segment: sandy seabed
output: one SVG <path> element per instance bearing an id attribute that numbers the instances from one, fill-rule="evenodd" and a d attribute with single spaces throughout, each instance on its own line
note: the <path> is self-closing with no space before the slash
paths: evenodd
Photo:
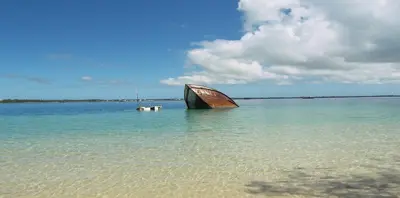
<path id="1" fill-rule="evenodd" d="M 247 131 L 225 131 L 207 130 L 189 133 L 139 134 L 120 133 L 116 136 L 80 135 L 33 139 L 27 141 L 13 140 L 4 141 L 1 147 L 0 170 L 0 197 L 4 198 L 29 197 L 33 198 L 46 197 L 152 197 L 204 197 L 211 198 L 231 197 L 383 197 L 400 197 L 400 135 L 397 131 L 399 126 L 356 124 L 343 126 L 333 125 L 309 126 L 281 126 L 268 130 L 274 133 L 267 133 L 255 126 Z"/>

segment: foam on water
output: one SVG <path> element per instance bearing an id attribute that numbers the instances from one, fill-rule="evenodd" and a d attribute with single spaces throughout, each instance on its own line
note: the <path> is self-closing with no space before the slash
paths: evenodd
<path id="1" fill-rule="evenodd" d="M 60 104 L 49 106 L 35 104 L 3 107 L 0 113 L 0 197 L 168 197 L 329 197 L 400 197 L 400 117 L 399 100 L 381 99 L 345 100 L 238 101 L 241 108 L 229 110 L 185 110 L 183 104 L 171 104 L 159 112 L 143 112 L 129 111 L 134 105 L 121 103 L 111 104 Z"/>

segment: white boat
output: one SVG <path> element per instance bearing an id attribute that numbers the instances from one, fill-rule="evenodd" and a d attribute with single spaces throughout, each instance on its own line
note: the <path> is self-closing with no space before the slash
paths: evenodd
<path id="1" fill-rule="evenodd" d="M 158 105 L 159 106 L 147 106 L 149 107 L 144 106 L 140 106 L 135 110 L 140 111 L 157 111 L 161 110 L 162 106 Z"/>
<path id="2" fill-rule="evenodd" d="M 162 107 L 161 105 L 153 106 L 143 106 L 139 105 L 139 100 L 137 90 L 136 92 L 137 96 L 137 100 L 138 106 L 136 109 L 138 111 L 159 111 Z"/>

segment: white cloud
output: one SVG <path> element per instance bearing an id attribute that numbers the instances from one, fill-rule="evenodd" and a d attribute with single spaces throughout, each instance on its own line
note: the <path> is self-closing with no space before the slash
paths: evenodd
<path id="1" fill-rule="evenodd" d="M 83 76 L 82 78 L 81 76 L 81 80 L 86 81 L 91 81 L 94 79 L 90 76 Z"/>
<path id="2" fill-rule="evenodd" d="M 262 80 L 269 80 L 279 84 L 287 84 L 299 81 L 317 82 L 368 83 L 380 84 L 385 83 L 400 83 L 400 57 L 398 53 L 400 49 L 400 21 L 396 19 L 400 18 L 400 0 L 358 0 L 336 1 L 306 0 L 239 0 L 238 8 L 245 16 L 244 26 L 245 34 L 238 40 L 218 40 L 200 42 L 198 47 L 187 52 L 188 60 L 197 69 L 180 77 L 164 79 L 161 83 L 172 85 L 181 85 L 185 83 L 214 84 L 232 84 L 245 83 Z M 284 9 L 291 11 L 288 15 L 283 13 Z"/>

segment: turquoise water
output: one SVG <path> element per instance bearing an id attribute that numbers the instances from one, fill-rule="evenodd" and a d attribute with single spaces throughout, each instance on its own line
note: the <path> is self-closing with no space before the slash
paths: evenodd
<path id="1" fill-rule="evenodd" d="M 32 104 L 0 104 L 0 197 L 169 197 L 354 197 L 400 197 L 400 99 L 392 98 L 361 99 L 270 100 L 237 100 L 239 108 L 227 110 L 186 110 L 183 101 L 161 103 L 164 108 L 158 112 L 136 112 L 136 103 L 66 103 Z"/>

